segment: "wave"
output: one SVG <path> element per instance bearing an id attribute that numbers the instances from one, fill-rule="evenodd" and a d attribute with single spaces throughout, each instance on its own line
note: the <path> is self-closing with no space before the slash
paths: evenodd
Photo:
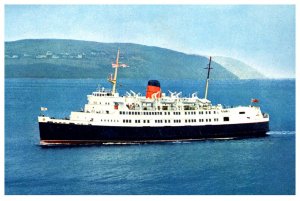
<path id="1" fill-rule="evenodd" d="M 107 143 L 102 143 L 102 145 L 134 145 L 143 144 L 145 143 L 139 142 L 105 142 Z"/>
<path id="2" fill-rule="evenodd" d="M 296 131 L 270 131 L 266 133 L 269 135 L 295 135 L 296 133 Z"/>

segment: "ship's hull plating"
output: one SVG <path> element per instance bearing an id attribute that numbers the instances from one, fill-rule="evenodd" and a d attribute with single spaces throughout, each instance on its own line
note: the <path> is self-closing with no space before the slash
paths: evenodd
<path id="1" fill-rule="evenodd" d="M 139 143 L 148 142 L 162 142 L 167 141 L 190 140 L 196 140 L 214 138 L 235 138 L 254 137 L 265 136 L 269 129 L 269 122 L 250 123 L 242 124 L 207 125 L 203 126 L 176 126 L 154 127 L 133 127 L 103 126 L 87 125 L 65 124 L 54 123 L 46 122 L 47 123 L 39 122 L 40 136 L 40 141 L 42 145 L 53 144 L 91 144 L 114 143 L 126 143 L 135 142 Z"/>

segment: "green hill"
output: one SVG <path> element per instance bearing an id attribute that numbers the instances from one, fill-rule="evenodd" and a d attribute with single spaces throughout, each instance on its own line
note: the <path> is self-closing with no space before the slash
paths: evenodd
<path id="1" fill-rule="evenodd" d="M 185 79 L 204 79 L 206 74 L 205 68 L 208 63 L 208 58 L 196 55 L 190 55 L 167 49 L 136 44 L 124 43 L 103 43 L 84 41 L 52 39 L 34 39 L 32 40 L 23 40 L 11 42 L 5 42 L 5 77 L 8 78 L 106 78 L 113 71 L 111 64 L 115 62 L 117 50 L 120 47 L 120 61 L 130 66 L 127 68 L 120 68 L 119 76 L 123 78 L 140 78 L 157 79 L 168 78 L 172 79 L 176 78 Z M 212 64 L 213 70 L 211 77 L 213 79 L 239 79 L 245 77 L 240 77 L 232 68 L 227 68 L 220 63 L 216 63 L 213 58 Z M 247 68 L 252 69 L 248 65 Z"/>
<path id="2" fill-rule="evenodd" d="M 218 57 L 214 57 L 214 61 L 219 64 L 221 65 L 231 72 L 236 75 L 241 79 L 257 79 L 266 78 L 265 76 L 253 68 L 243 62 L 232 58 L 226 57 L 216 56 Z"/>

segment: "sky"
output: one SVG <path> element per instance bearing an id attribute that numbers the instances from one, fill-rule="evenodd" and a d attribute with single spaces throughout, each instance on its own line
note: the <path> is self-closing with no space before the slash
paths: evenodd
<path id="1" fill-rule="evenodd" d="M 11 41 L 26 39 L 54 38 L 67 39 L 72 39 L 103 42 L 127 42 L 166 48 L 190 54 L 196 54 L 208 56 L 224 56 L 239 59 L 271 78 L 295 78 L 295 5 L 289 5 L 5 5 L 4 32 L 4 41 Z"/>

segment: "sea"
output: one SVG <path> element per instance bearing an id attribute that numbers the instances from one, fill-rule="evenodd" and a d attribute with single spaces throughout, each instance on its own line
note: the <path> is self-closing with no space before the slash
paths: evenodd
<path id="1" fill-rule="evenodd" d="M 117 144 L 86 146 L 58 146 L 42 147 L 39 143 L 39 132 L 37 117 L 41 112 L 39 107 L 47 107 L 46 115 L 57 117 L 67 117 L 71 111 L 79 111 L 87 101 L 87 96 L 100 87 L 112 87 L 103 79 L 11 79 L 5 78 L 5 195 L 12 195 L 295 195 L 295 79 L 271 80 L 210 80 L 208 95 L 213 104 L 221 104 L 228 107 L 242 105 L 250 105 L 252 97 L 258 99 L 262 111 L 270 114 L 270 131 L 267 137 L 244 139 L 205 140 L 192 142 L 179 142 L 136 144 Z M 205 82 L 198 80 L 160 80 L 163 93 L 182 91 L 183 96 L 191 96 L 195 91 L 199 97 L 203 97 Z M 139 79 L 120 79 L 117 88 L 121 95 L 131 90 L 145 95 L 147 80 Z"/>

